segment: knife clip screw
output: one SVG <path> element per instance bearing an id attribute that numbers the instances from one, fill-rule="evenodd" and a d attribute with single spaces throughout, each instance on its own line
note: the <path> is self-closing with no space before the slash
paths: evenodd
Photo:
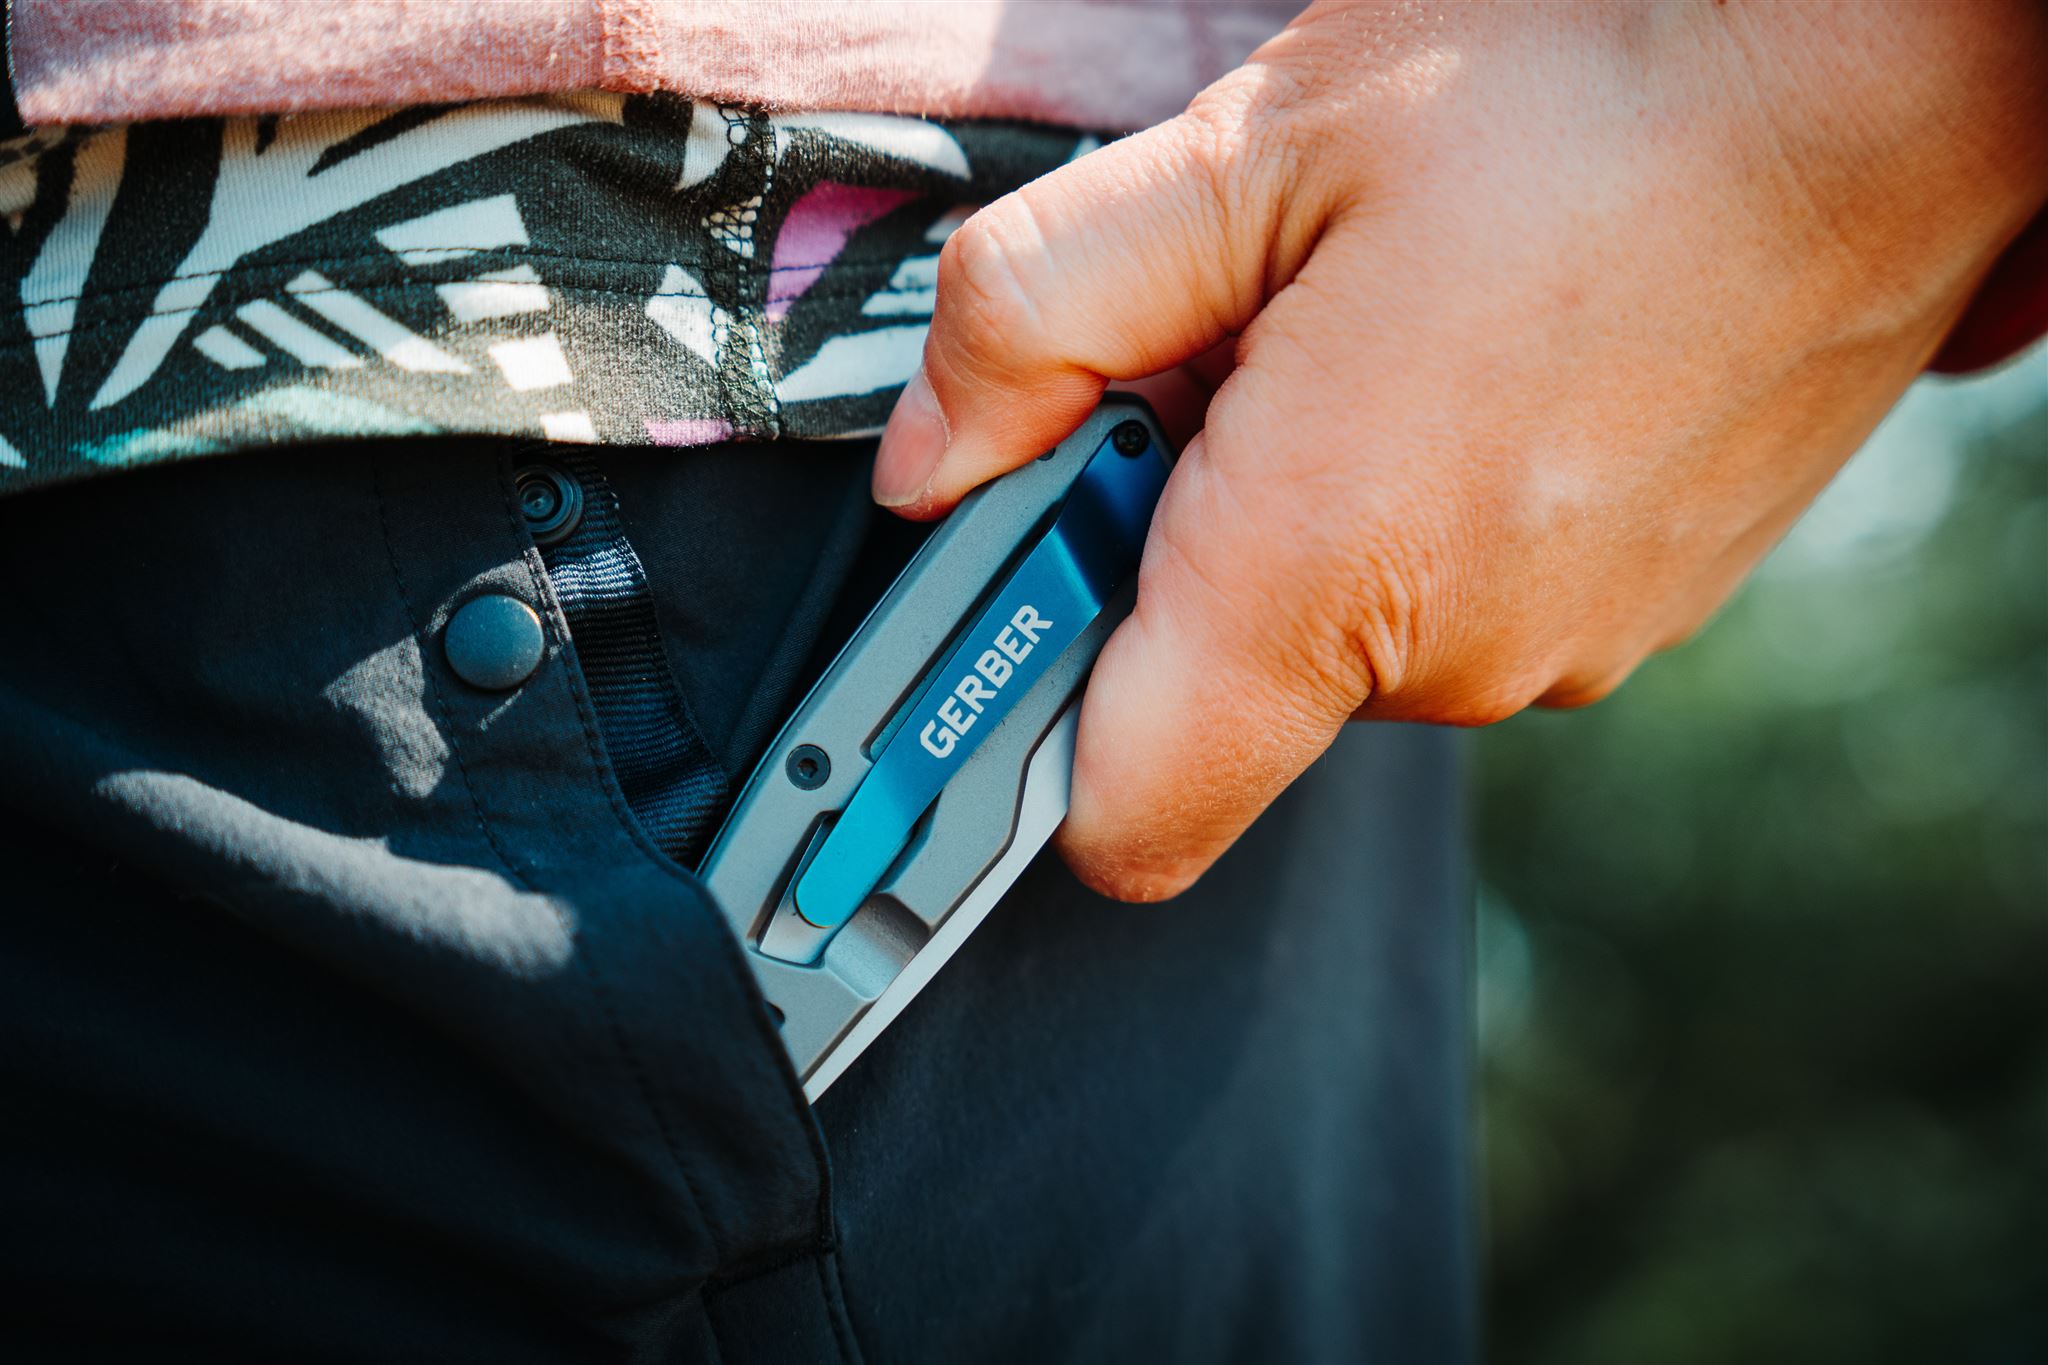
<path id="1" fill-rule="evenodd" d="M 1144 451 L 1150 443 L 1149 433 L 1141 422 L 1127 421 L 1120 424 L 1112 431 L 1112 443 L 1119 454 L 1128 457 L 1135 457 Z"/>
<path id="2" fill-rule="evenodd" d="M 802 790 L 814 790 L 822 786 L 829 778 L 831 766 L 829 758 L 825 751 L 815 745 L 803 744 L 791 750 L 786 762 L 786 774 L 793 784 Z"/>

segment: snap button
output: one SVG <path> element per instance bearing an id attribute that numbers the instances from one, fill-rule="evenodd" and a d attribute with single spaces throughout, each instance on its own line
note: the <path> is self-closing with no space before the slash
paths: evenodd
<path id="1" fill-rule="evenodd" d="M 580 522 L 583 509 L 583 494 L 579 481 L 551 465 L 533 463 L 514 472 L 515 491 L 521 512 L 535 545 L 547 546 L 559 543 L 573 533 Z"/>
<path id="2" fill-rule="evenodd" d="M 480 689 L 498 691 L 513 689 L 532 675 L 544 653 L 544 634 L 538 614 L 527 604 L 510 596 L 493 594 L 474 598 L 456 611 L 444 631 L 444 651 L 449 665 L 462 680 Z"/>

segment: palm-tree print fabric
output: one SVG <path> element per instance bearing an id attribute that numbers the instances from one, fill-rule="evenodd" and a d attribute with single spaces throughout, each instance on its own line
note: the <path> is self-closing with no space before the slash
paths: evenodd
<path id="1" fill-rule="evenodd" d="M 171 122 L 36 132 L 0 149 L 0 462 L 0 494 L 123 468 L 296 440 L 439 432 L 681 446 L 736 439 L 844 437 L 877 429 L 917 362 L 931 309 L 938 247 L 970 210 L 1094 146 L 1093 138 L 1047 128 L 838 113 L 769 113 L 668 98 L 590 94 L 443 107 Z"/>

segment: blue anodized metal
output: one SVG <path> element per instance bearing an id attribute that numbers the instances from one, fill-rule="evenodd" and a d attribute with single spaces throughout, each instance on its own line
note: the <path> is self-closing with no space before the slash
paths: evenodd
<path id="1" fill-rule="evenodd" d="M 817 927 L 835 928 L 855 912 L 908 842 L 912 828 L 945 785 L 1050 665 L 1073 642 L 1136 570 L 1155 503 L 1165 484 L 1169 466 L 1154 443 L 1126 456 L 1107 438 L 1090 458 L 1051 527 L 1014 571 L 936 673 L 848 803 L 796 885 L 794 899 L 798 914 Z"/>

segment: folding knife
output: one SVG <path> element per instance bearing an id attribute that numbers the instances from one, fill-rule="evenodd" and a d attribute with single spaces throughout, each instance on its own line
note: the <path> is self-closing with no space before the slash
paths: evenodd
<path id="1" fill-rule="evenodd" d="M 936 974 L 1041 849 L 1066 814 L 1081 687 L 1110 630 L 1131 610 L 1139 553 L 1174 457 L 1150 410 L 1138 400 L 1113 395 L 1058 449 L 974 492 L 934 531 L 784 727 L 747 783 L 699 870 L 746 952 L 808 1098 L 815 1101 Z"/>

